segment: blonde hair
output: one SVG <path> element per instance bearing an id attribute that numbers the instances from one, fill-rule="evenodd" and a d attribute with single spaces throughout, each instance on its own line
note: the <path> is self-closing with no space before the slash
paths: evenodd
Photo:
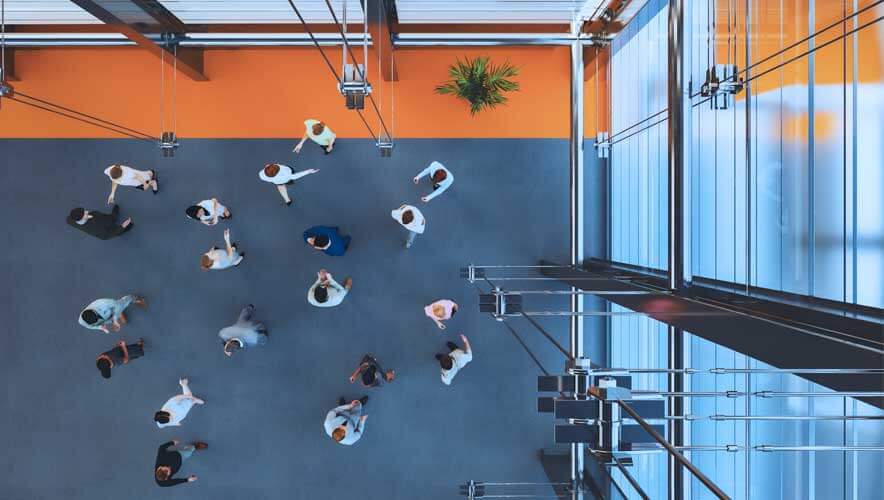
<path id="1" fill-rule="evenodd" d="M 435 304 L 432 308 L 433 315 L 440 318 L 444 316 L 445 312 L 445 307 L 439 304 Z"/>
<path id="2" fill-rule="evenodd" d="M 201 258 L 200 264 L 202 269 L 206 270 L 210 269 L 213 264 L 213 260 L 208 254 L 204 254 Z"/>

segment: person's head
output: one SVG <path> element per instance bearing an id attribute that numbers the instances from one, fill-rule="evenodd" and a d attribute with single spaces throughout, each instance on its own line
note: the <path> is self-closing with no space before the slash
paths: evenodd
<path id="1" fill-rule="evenodd" d="M 171 468 L 168 466 L 158 466 L 155 471 L 155 476 L 157 480 L 162 481 L 168 480 L 171 475 Z"/>
<path id="2" fill-rule="evenodd" d="M 191 205 L 186 210 L 186 214 L 189 218 L 198 220 L 205 215 L 205 211 L 202 207 L 195 205 Z"/>
<path id="3" fill-rule="evenodd" d="M 103 378 L 107 379 L 111 378 L 111 364 L 109 360 L 103 357 L 96 360 L 96 365 L 100 372 Z"/>
<path id="4" fill-rule="evenodd" d="M 83 220 L 87 214 L 87 212 L 84 208 L 80 207 L 76 207 L 71 210 L 69 214 L 70 219 L 79 222 Z"/>
<path id="5" fill-rule="evenodd" d="M 444 370 L 451 370 L 453 367 L 453 359 L 448 355 L 437 354 L 435 358 L 439 361 L 440 367 Z"/>
<path id="6" fill-rule="evenodd" d="M 440 169 L 433 172 L 432 177 L 432 182 L 437 185 L 441 183 L 447 178 L 447 174 L 444 170 Z"/>
<path id="7" fill-rule="evenodd" d="M 361 372 L 361 381 L 364 386 L 372 386 L 376 384 L 378 375 L 377 369 L 373 366 L 370 366 Z"/>
<path id="8" fill-rule="evenodd" d="M 268 177 L 274 177 L 279 173 L 280 169 L 279 165 L 277 164 L 267 164 L 264 168 L 264 174 Z"/>
<path id="9" fill-rule="evenodd" d="M 313 247 L 322 249 L 328 246 L 330 242 L 329 237 L 324 235 L 319 235 L 312 238 L 312 242 L 308 240 Z"/>
<path id="10" fill-rule="evenodd" d="M 405 210 L 402 214 L 402 222 L 405 224 L 409 224 L 414 221 L 414 215 L 412 211 L 410 210 Z"/>
<path id="11" fill-rule="evenodd" d="M 437 318 L 444 318 L 445 312 L 445 307 L 440 304 L 435 304 L 432 308 L 433 315 Z"/>
<path id="12" fill-rule="evenodd" d="M 154 421 L 160 424 L 167 424 L 170 420 L 170 416 L 169 412 L 163 411 L 162 410 L 155 412 Z"/>
<path id="13" fill-rule="evenodd" d="M 91 309 L 86 309 L 81 312 L 81 318 L 86 324 L 91 325 L 97 325 L 102 319 L 97 312 Z"/>
<path id="14" fill-rule="evenodd" d="M 214 262 L 212 258 L 207 254 L 203 254 L 200 261 L 200 265 L 202 270 L 207 270 L 211 268 Z"/>
<path id="15" fill-rule="evenodd" d="M 232 339 L 224 342 L 224 352 L 227 356 L 231 356 L 238 350 L 242 348 L 242 342 L 236 339 Z"/>
<path id="16" fill-rule="evenodd" d="M 118 179 L 122 176 L 123 172 L 121 166 L 117 165 L 113 165 L 110 170 L 109 172 L 110 178 L 116 180 Z"/>
<path id="17" fill-rule="evenodd" d="M 345 438 L 346 434 L 346 427 L 342 425 L 334 429 L 332 433 L 332 438 L 337 442 L 341 442 Z"/>
<path id="18" fill-rule="evenodd" d="M 328 293 L 327 286 L 320 285 L 322 286 L 317 286 L 314 290 L 313 295 L 315 300 L 319 303 L 323 303 L 327 302 L 328 298 Z"/>
<path id="19" fill-rule="evenodd" d="M 325 124 L 321 121 L 312 125 L 312 131 L 313 135 L 318 135 L 322 134 L 325 129 Z"/>

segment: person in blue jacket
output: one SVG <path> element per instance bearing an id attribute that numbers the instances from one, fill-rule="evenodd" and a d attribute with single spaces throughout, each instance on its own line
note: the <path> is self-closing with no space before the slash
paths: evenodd
<path id="1" fill-rule="evenodd" d="M 306 230 L 303 235 L 306 243 L 316 249 L 322 251 L 328 255 L 333 256 L 343 256 L 347 250 L 351 240 L 350 236 L 341 235 L 337 226 L 315 226 Z"/>

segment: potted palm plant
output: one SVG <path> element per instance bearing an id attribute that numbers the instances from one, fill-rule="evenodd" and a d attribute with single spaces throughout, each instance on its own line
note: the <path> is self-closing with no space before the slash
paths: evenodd
<path id="1" fill-rule="evenodd" d="M 519 84 L 510 79 L 518 75 L 518 69 L 507 61 L 501 65 L 496 66 L 491 63 L 488 57 L 478 57 L 474 59 L 467 58 L 462 62 L 459 58 L 456 63 L 449 67 L 449 80 L 435 87 L 435 92 L 441 95 L 452 95 L 469 102 L 471 115 L 476 115 L 480 110 L 491 109 L 508 101 L 505 93 L 519 90 Z"/>

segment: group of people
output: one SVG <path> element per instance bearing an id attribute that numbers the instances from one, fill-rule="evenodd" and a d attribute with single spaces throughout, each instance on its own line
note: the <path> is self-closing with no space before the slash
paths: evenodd
<path id="1" fill-rule="evenodd" d="M 118 186 L 126 186 L 157 194 L 160 190 L 155 170 L 140 170 L 124 165 L 113 165 L 104 170 L 111 182 L 111 191 L 106 202 L 113 207 L 109 214 L 81 207 L 72 208 L 66 220 L 69 225 L 99 239 L 106 240 L 122 235 L 135 226 L 130 216 L 119 221 L 120 208 L 115 202 Z M 147 309 L 147 300 L 131 293 L 118 299 L 102 298 L 94 300 L 81 311 L 78 320 L 83 327 L 104 333 L 119 332 L 129 322 L 126 311 L 132 304 Z M 337 443 L 350 445 L 360 440 L 365 428 L 367 395 L 349 401 L 340 396 L 337 406 L 328 412 L 324 424 L 325 431 Z M 250 304 L 242 309 L 236 322 L 218 332 L 223 354 L 229 357 L 238 351 L 265 345 L 269 338 L 268 328 L 255 318 L 255 306 Z M 161 445 L 158 450 L 154 474 L 158 486 L 171 486 L 197 480 L 195 475 L 180 480 L 174 477 L 184 461 L 196 451 L 209 447 L 204 441 L 182 445 L 173 439 Z M 352 287 L 353 279 L 348 276 L 341 285 L 326 269 L 321 269 L 307 293 L 307 302 L 316 307 L 335 307 L 343 302 Z M 153 416 L 158 428 L 179 426 L 194 406 L 206 403 L 191 392 L 188 379 L 182 376 L 179 380 L 182 392 L 170 398 Z M 341 233 L 339 227 L 316 225 L 303 232 L 305 244 L 330 256 L 344 256 L 352 239 Z M 103 378 L 110 379 L 114 369 L 144 356 L 144 338 L 132 344 L 121 340 L 97 357 L 96 366 Z M 459 370 L 472 360 L 472 350 L 468 338 L 461 333 L 462 347 L 450 341 L 446 342 L 447 352 L 436 354 L 443 384 L 449 385 Z M 293 204 L 287 186 L 308 175 L 318 173 L 319 169 L 297 171 L 286 165 L 272 162 L 258 172 L 259 179 L 275 185 L 286 206 Z M 223 231 L 225 248 L 213 247 L 200 257 L 200 267 L 204 270 L 221 270 L 241 265 L 245 255 L 231 239 L 229 228 Z M 359 381 L 364 388 L 375 388 L 393 382 L 396 377 L 395 370 L 385 369 L 373 354 L 365 354 L 350 376 L 350 383 Z M 211 227 L 232 217 L 231 211 L 216 198 L 210 198 L 185 208 L 186 217 Z M 391 212 L 391 216 L 406 230 L 405 247 L 411 248 L 416 237 L 426 230 L 426 219 L 416 206 L 404 204 Z M 426 204 L 452 186 L 454 175 L 441 163 L 434 161 L 413 179 L 416 185 L 426 176 L 432 183 L 433 191 L 420 199 Z M 311 119 L 305 121 L 305 135 L 292 151 L 298 153 L 309 138 L 327 154 L 333 152 L 336 136 L 324 122 Z M 441 329 L 457 313 L 458 305 L 451 300 L 443 299 L 426 306 L 425 313 Z"/>

